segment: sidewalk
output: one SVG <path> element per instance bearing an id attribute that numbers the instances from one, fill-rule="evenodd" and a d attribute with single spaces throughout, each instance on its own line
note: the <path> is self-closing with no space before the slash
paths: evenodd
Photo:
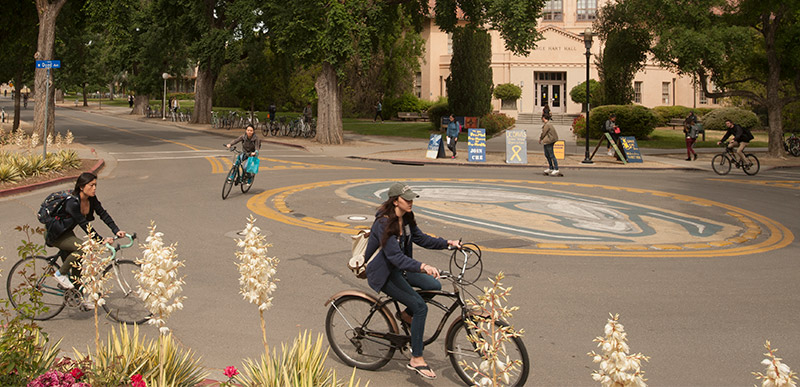
<path id="1" fill-rule="evenodd" d="M 318 143 L 312 139 L 264 136 L 259 134 L 264 142 L 301 148 L 311 153 L 334 157 L 351 158 L 404 164 L 427 165 L 435 164 L 527 168 L 541 169 L 547 166 L 542 147 L 538 142 L 541 125 L 531 124 L 519 124 L 514 129 L 526 130 L 528 150 L 528 164 L 506 164 L 505 159 L 505 138 L 501 135 L 487 140 L 487 159 L 486 163 L 467 162 L 466 143 L 459 143 L 457 158 L 433 159 L 425 158 L 428 140 L 402 137 L 369 136 L 348 132 L 344 133 L 344 145 L 326 145 Z M 624 164 L 607 155 L 604 148 L 598 150 L 590 164 L 582 164 L 585 157 L 585 148 L 578 146 L 569 125 L 555 125 L 560 139 L 566 141 L 566 156 L 564 160 L 559 160 L 559 169 L 602 168 L 652 170 L 700 170 L 711 171 L 710 160 L 720 150 L 704 148 L 696 150 L 699 155 L 697 161 L 685 161 L 686 149 L 641 149 L 643 162 Z M 241 129 L 226 130 L 213 128 L 209 125 L 198 125 L 181 122 L 162 121 L 156 118 L 146 118 L 140 115 L 130 115 L 130 108 L 103 105 L 102 109 L 97 109 L 97 105 L 87 107 L 77 106 L 68 101 L 57 106 L 99 114 L 106 114 L 137 121 L 170 125 L 188 130 L 200 131 L 228 138 L 238 137 L 242 133 Z M 789 157 L 785 160 L 764 159 L 760 157 L 763 170 L 779 167 L 795 166 L 800 168 L 800 158 Z M 763 148 L 752 148 L 747 150 L 757 154 L 767 151 Z M 595 149 L 591 145 L 590 152 Z"/>

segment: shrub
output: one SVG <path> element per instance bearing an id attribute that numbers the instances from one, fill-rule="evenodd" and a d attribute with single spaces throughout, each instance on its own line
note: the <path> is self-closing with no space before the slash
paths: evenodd
<path id="1" fill-rule="evenodd" d="M 701 121 L 705 130 L 717 130 L 724 131 L 728 129 L 725 126 L 725 120 L 729 119 L 745 128 L 751 130 L 759 130 L 761 127 L 759 120 L 756 114 L 751 111 L 743 109 L 730 107 L 726 107 L 713 110 L 702 117 Z"/>
<path id="2" fill-rule="evenodd" d="M 422 112 L 422 101 L 414 95 L 410 93 L 405 93 L 399 97 L 385 100 L 382 109 L 382 114 L 384 118 L 396 117 L 397 112 Z"/>
<path id="3" fill-rule="evenodd" d="M 493 93 L 494 98 L 502 100 L 516 100 L 521 97 L 522 89 L 518 86 L 514 84 L 510 83 L 503 83 L 505 84 L 500 84 L 495 87 Z"/>
<path id="4" fill-rule="evenodd" d="M 441 117 L 446 117 L 450 114 L 450 110 L 448 106 L 448 102 L 446 98 L 441 98 L 434 103 L 428 108 L 427 112 L 434 131 L 439 131 L 441 124 Z"/>
<path id="5" fill-rule="evenodd" d="M 789 132 L 796 133 L 800 132 L 800 102 L 795 102 L 785 106 L 782 111 L 782 123 L 784 132 Z"/>
<path id="6" fill-rule="evenodd" d="M 180 100 L 194 100 L 195 96 L 195 93 L 187 93 L 175 92 L 173 93 L 168 93 L 167 95 L 167 99 L 172 98 L 176 98 Z"/>
<path id="7" fill-rule="evenodd" d="M 486 134 L 488 138 L 507 129 L 511 127 L 515 124 L 515 119 L 508 116 L 502 113 L 489 113 L 480 118 L 480 126 L 486 129 Z"/>
<path id="8" fill-rule="evenodd" d="M 647 138 L 655 128 L 658 121 L 650 109 L 637 105 L 606 105 L 591 110 L 589 121 L 589 134 L 591 138 L 600 138 L 603 132 L 601 126 L 608 118 L 611 113 L 615 113 L 617 117 L 616 122 L 621 130 L 621 135 L 626 136 L 633 136 L 637 138 Z M 579 131 L 576 127 L 575 135 L 579 137 L 585 137 L 585 132 L 583 128 Z"/>
<path id="9" fill-rule="evenodd" d="M 653 112 L 658 120 L 659 124 L 665 124 L 674 118 L 685 119 L 688 115 L 693 109 L 684 106 L 677 105 L 673 106 L 658 106 L 652 109 Z M 696 112 L 695 114 L 699 117 L 701 115 Z"/>
<path id="10" fill-rule="evenodd" d="M 585 131 L 584 133 L 585 125 L 585 116 L 581 114 L 573 120 L 572 125 L 572 129 L 574 133 L 583 133 L 585 139 Z"/>
<path id="11" fill-rule="evenodd" d="M 589 82 L 592 106 L 597 106 L 599 107 L 602 103 L 602 87 L 601 83 L 590 78 Z M 570 97 L 572 101 L 581 104 L 585 104 L 586 100 L 586 82 L 584 81 L 572 88 L 570 92 Z"/>

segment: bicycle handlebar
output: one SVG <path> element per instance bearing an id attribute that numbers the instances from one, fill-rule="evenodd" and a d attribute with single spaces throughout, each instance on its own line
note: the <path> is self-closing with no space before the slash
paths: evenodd
<path id="1" fill-rule="evenodd" d="M 118 243 L 114 246 L 108 243 L 105 243 L 105 247 L 111 252 L 111 256 L 112 260 L 116 257 L 116 253 L 123 248 L 128 248 L 132 246 L 134 242 L 133 242 L 137 237 L 137 233 L 127 234 L 122 237 L 114 236 L 114 240 L 126 238 L 130 239 L 128 243 L 122 245 Z"/>

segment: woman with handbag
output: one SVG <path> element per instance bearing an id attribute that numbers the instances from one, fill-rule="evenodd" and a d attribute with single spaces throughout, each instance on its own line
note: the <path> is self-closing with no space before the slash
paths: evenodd
<path id="1" fill-rule="evenodd" d="M 258 137 L 252 124 L 248 124 L 245 130 L 245 134 L 235 139 L 226 145 L 227 149 L 241 141 L 243 152 L 242 163 L 245 163 L 250 156 L 256 156 L 261 147 L 261 141 Z M 244 177 L 248 179 L 248 176 Z"/>
<path id="2" fill-rule="evenodd" d="M 388 190 L 388 199 L 379 206 L 370 234 L 365 256 L 370 257 L 381 248 L 377 255 L 369 263 L 366 270 L 368 283 L 371 288 L 377 292 L 383 292 L 408 307 L 397 317 L 410 326 L 412 354 L 407 367 L 426 379 L 434 379 L 436 375 L 427 364 L 423 357 L 423 337 L 428 308 L 424 299 L 411 286 L 427 290 L 441 290 L 441 285 L 437 280 L 439 272 L 436 267 L 420 262 L 412 258 L 412 243 L 427 249 L 445 249 L 449 246 L 460 247 L 460 241 L 433 237 L 422 232 L 417 225 L 412 210 L 413 200 L 418 197 L 405 183 L 394 182 Z"/>

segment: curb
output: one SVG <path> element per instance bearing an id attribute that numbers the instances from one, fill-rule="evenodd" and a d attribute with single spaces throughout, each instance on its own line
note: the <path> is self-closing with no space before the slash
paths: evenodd
<path id="1" fill-rule="evenodd" d="M 404 159 L 375 158 L 360 156 L 346 156 L 346 158 L 359 160 L 383 162 L 387 162 L 393 164 L 414 165 L 419 166 L 429 165 L 446 166 L 460 166 L 483 167 L 522 168 L 520 169 L 539 169 L 543 167 L 539 165 L 523 164 L 474 163 L 460 162 L 451 163 L 435 161 Z M 674 166 L 666 167 L 645 167 L 631 168 L 624 166 L 590 167 L 588 166 L 573 166 L 559 165 L 560 169 L 569 169 L 574 170 L 583 169 L 612 170 L 670 170 L 697 171 L 702 170 L 695 168 Z"/>
<path id="2" fill-rule="evenodd" d="M 36 183 L 24 186 L 15 187 L 3 190 L 0 190 L 0 197 L 5 197 L 31 191 L 50 186 L 60 184 L 64 182 L 76 179 L 80 174 L 74 175 L 64 176 L 50 180 Z M 88 171 L 94 173 L 95 173 L 105 165 L 104 159 L 99 159 L 95 165 Z"/>

